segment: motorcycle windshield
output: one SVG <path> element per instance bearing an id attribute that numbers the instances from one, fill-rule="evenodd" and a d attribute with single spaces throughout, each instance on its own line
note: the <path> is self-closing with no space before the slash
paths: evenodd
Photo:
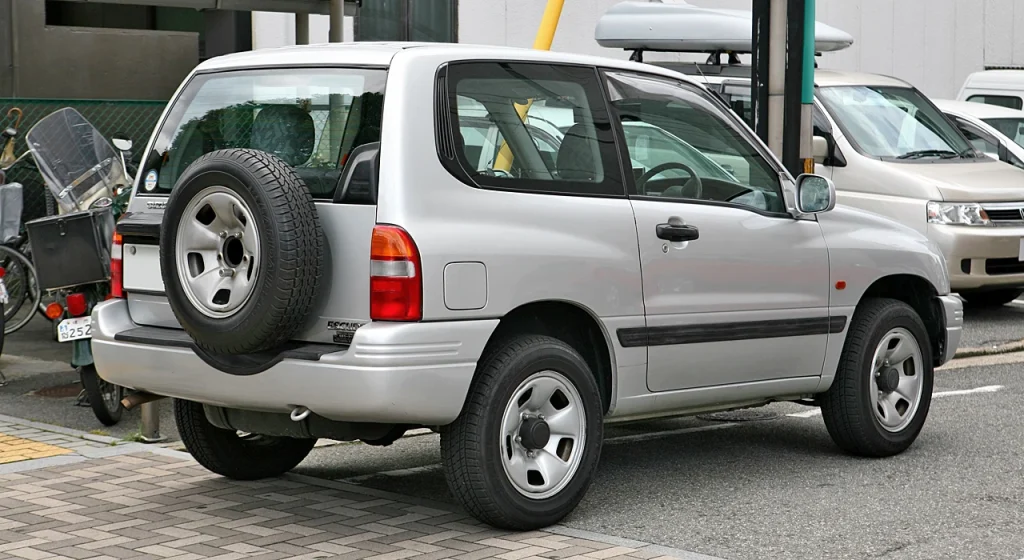
<path id="1" fill-rule="evenodd" d="M 87 209 L 81 203 L 94 199 L 99 195 L 112 197 L 116 186 L 124 182 L 124 175 L 117 152 L 92 124 L 73 108 L 63 108 L 45 117 L 36 123 L 26 135 L 26 141 L 39 170 L 48 188 L 64 211 L 74 211 Z"/>

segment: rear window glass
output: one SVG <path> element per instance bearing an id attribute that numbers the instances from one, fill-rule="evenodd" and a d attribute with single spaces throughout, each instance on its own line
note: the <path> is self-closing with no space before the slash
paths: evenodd
<path id="1" fill-rule="evenodd" d="M 138 194 L 168 194 L 185 169 L 200 156 L 220 149 L 251 148 L 274 154 L 293 167 L 316 198 L 332 198 L 342 168 L 353 149 L 364 144 L 379 141 L 386 71 L 382 69 L 307 69 L 238 71 L 196 76 L 186 87 L 162 125 L 153 148 L 140 172 Z"/>
<path id="2" fill-rule="evenodd" d="M 973 95 L 967 98 L 967 101 L 985 104 L 1000 106 L 1019 110 L 1024 108 L 1024 101 L 1020 97 L 1012 96 L 990 95 Z"/>

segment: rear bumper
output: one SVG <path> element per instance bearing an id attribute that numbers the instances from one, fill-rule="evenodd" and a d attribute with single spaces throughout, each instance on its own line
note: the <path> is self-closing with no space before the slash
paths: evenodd
<path id="1" fill-rule="evenodd" d="M 943 309 L 944 329 L 946 339 L 940 365 L 944 364 L 952 360 L 959 346 L 962 337 L 963 323 L 963 312 L 962 301 L 955 295 L 938 296 L 938 298 Z"/>
<path id="2" fill-rule="evenodd" d="M 228 374 L 207 364 L 190 348 L 157 345 L 115 339 L 119 333 L 135 329 L 124 300 L 112 300 L 97 306 L 94 311 L 92 347 L 97 370 L 104 380 L 141 391 L 223 407 L 270 412 L 288 412 L 300 405 L 325 418 L 342 421 L 443 425 L 452 422 L 461 412 L 478 360 L 498 320 L 433 323 L 371 323 L 358 329 L 349 348 L 312 359 L 286 358 L 259 373 L 248 375 Z"/>

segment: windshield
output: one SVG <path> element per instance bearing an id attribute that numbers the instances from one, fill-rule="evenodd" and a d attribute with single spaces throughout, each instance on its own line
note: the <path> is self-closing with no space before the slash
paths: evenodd
<path id="1" fill-rule="evenodd" d="M 273 69 L 238 71 L 197 75 L 186 87 L 171 109 L 157 136 L 152 151 L 145 160 L 139 190 L 143 194 L 165 194 L 170 192 L 185 169 L 199 157 L 212 151 L 231 148 L 250 148 L 274 154 L 293 168 L 316 199 L 333 197 L 340 172 L 355 147 L 379 141 L 386 70 L 327 68 L 322 69 Z"/>
<path id="2" fill-rule="evenodd" d="M 991 118 L 982 120 L 1019 145 L 1024 146 L 1024 118 Z"/>
<path id="3" fill-rule="evenodd" d="M 904 87 L 855 86 L 819 87 L 818 95 L 836 121 L 858 150 L 868 156 L 886 159 L 947 159 L 976 157 L 974 149 L 949 121 L 916 90 Z"/>

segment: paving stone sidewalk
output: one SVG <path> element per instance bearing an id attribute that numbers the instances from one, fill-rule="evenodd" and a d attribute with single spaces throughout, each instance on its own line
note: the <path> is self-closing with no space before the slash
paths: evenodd
<path id="1" fill-rule="evenodd" d="M 677 558 L 692 560 L 706 557 L 642 543 L 558 527 L 524 534 L 492 530 L 453 507 L 349 484 L 296 475 L 258 481 L 232 481 L 206 471 L 183 452 L 145 446 L 46 430 L 45 426 L 18 424 L 0 415 L 0 436 L 46 446 L 35 451 L 46 456 L 16 460 L 9 454 L 7 463 L 0 463 L 0 559 L 208 559 L 229 560 L 245 558 L 272 559 L 330 558 L 388 560 L 482 559 L 521 560 L 547 559 L 626 560 Z"/>

